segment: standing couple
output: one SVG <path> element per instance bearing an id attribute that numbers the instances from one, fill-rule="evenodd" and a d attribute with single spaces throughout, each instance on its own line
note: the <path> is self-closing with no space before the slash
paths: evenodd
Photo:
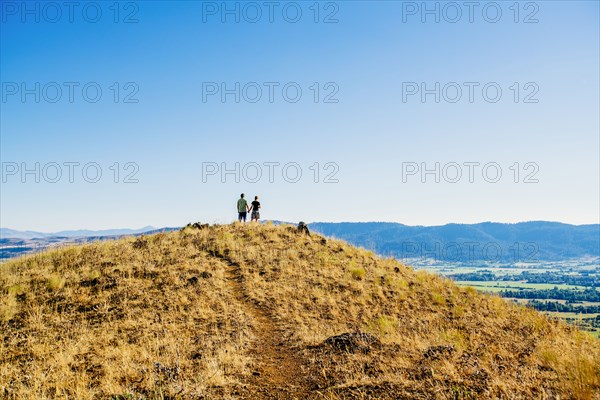
<path id="1" fill-rule="evenodd" d="M 261 207 L 260 203 L 258 200 L 258 196 L 255 196 L 255 200 L 251 203 L 250 207 L 244 197 L 244 193 L 242 193 L 240 198 L 237 203 L 238 217 L 238 221 L 246 223 L 247 212 L 252 211 L 251 216 L 251 221 L 258 221 L 260 217 L 259 210 Z"/>

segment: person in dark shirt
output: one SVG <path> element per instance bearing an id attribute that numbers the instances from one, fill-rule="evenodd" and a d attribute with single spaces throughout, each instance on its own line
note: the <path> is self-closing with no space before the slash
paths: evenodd
<path id="1" fill-rule="evenodd" d="M 257 221 L 260 219 L 260 215 L 259 210 L 261 207 L 260 203 L 258 200 L 258 195 L 257 197 L 256 195 L 254 200 L 251 204 L 251 221 Z"/>

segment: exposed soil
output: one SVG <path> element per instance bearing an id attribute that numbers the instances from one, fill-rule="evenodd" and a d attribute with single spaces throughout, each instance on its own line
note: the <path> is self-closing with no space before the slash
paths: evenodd
<path id="1" fill-rule="evenodd" d="M 315 387 L 316 382 L 309 374 L 307 364 L 301 353 L 302 349 L 293 347 L 286 338 L 286 334 L 277 324 L 267 310 L 248 298 L 244 286 L 244 278 L 240 271 L 240 266 L 233 262 L 224 258 L 222 259 L 229 264 L 228 278 L 231 288 L 236 298 L 255 323 L 254 330 L 255 340 L 251 349 L 250 353 L 257 362 L 253 367 L 252 376 L 246 380 L 247 385 L 240 395 L 250 398 L 263 398 L 292 400 L 297 399 L 305 399 L 311 395 L 311 388 Z"/>

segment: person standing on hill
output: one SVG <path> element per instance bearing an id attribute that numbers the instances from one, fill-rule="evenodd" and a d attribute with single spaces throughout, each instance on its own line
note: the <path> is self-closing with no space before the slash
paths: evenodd
<path id="1" fill-rule="evenodd" d="M 244 197 L 244 193 L 242 193 L 240 199 L 238 199 L 237 203 L 238 217 L 238 221 L 241 222 L 246 223 L 247 213 L 249 210 L 248 204 L 245 198 Z"/>
<path id="2" fill-rule="evenodd" d="M 259 210 L 261 207 L 260 203 L 258 200 L 258 195 L 257 197 L 256 195 L 254 200 L 251 204 L 251 211 L 252 209 L 251 217 L 251 221 L 257 221 L 260 219 L 260 215 Z"/>

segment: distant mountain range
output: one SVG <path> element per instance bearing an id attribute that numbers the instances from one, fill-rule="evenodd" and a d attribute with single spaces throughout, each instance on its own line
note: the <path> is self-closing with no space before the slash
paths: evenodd
<path id="1" fill-rule="evenodd" d="M 139 229 L 119 229 L 97 230 L 68 230 L 50 233 L 45 233 L 33 231 L 22 231 L 5 228 L 0 228 L 0 239 L 5 239 L 9 238 L 18 239 L 35 239 L 55 237 L 70 237 L 68 238 L 76 237 L 109 236 L 129 235 L 148 232 L 158 229 L 151 226 L 147 226 Z"/>
<path id="2" fill-rule="evenodd" d="M 379 254 L 413 262 L 418 259 L 442 262 L 456 262 L 465 263 L 486 261 L 490 262 L 511 263 L 565 260 L 586 257 L 600 257 L 600 225 L 572 225 L 554 222 L 536 221 L 511 224 L 486 222 L 475 224 L 449 224 L 441 226 L 409 226 L 398 223 L 378 222 L 354 223 L 333 223 L 317 222 L 309 224 L 309 228 L 326 236 L 342 239 L 354 245 L 370 249 Z M 9 258 L 22 254 L 41 250 L 50 246 L 110 239 L 125 235 L 149 234 L 165 230 L 169 231 L 180 228 L 157 228 L 147 226 L 139 229 L 75 230 L 46 233 L 30 231 L 20 231 L 4 228 L 0 228 L 0 258 Z"/>
<path id="3" fill-rule="evenodd" d="M 69 245 L 73 245 L 105 240 L 117 239 L 123 236 L 134 235 L 151 234 L 166 231 L 171 231 L 181 229 L 179 228 L 156 228 L 148 226 L 140 229 L 116 229 L 95 231 L 91 230 L 81 230 L 63 231 L 52 233 L 46 233 L 31 231 L 19 231 L 10 229 L 2 228 L 0 232 L 0 261 L 28 254 L 39 252 L 48 248 Z"/>
<path id="4" fill-rule="evenodd" d="M 352 244 L 370 249 L 379 254 L 393 256 L 400 259 L 433 259 L 444 262 L 457 262 L 484 261 L 508 263 L 564 260 L 585 257 L 600 257 L 600 225 L 572 225 L 554 222 L 536 221 L 511 224 L 486 222 L 475 224 L 449 224 L 441 226 L 409 226 L 397 223 L 374 222 L 364 223 L 309 223 L 310 229 L 318 232 L 345 240 Z"/>

